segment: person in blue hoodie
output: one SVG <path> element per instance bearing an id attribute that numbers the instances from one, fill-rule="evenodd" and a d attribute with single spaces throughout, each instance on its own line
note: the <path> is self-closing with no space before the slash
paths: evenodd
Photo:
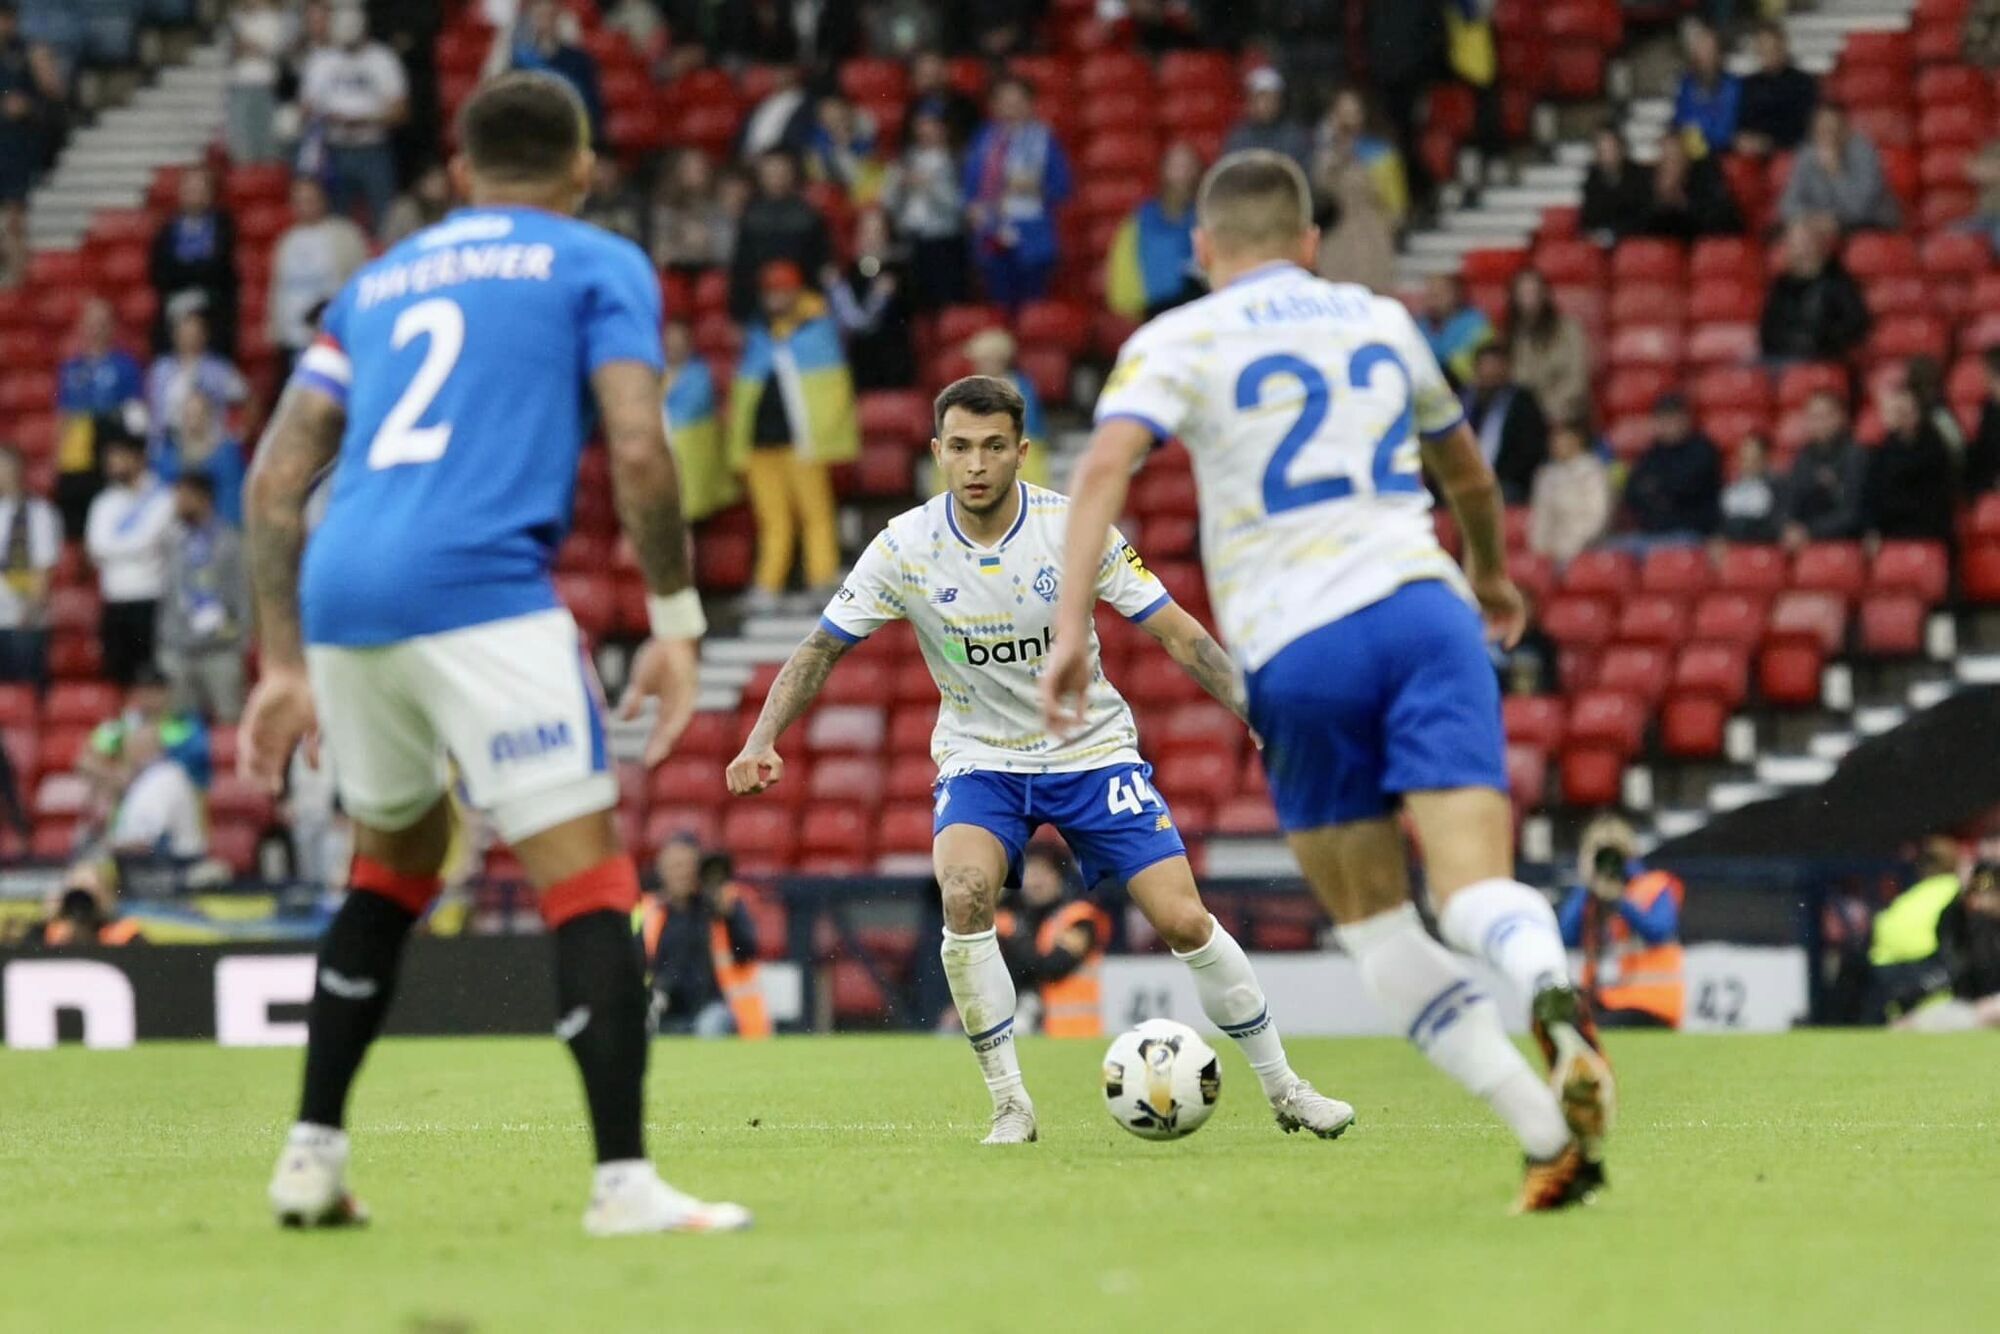
<path id="1" fill-rule="evenodd" d="M 1670 128 L 1684 136 L 1693 157 L 1730 151 L 1737 135 L 1742 81 L 1724 67 L 1721 42 L 1713 27 L 1691 18 L 1683 29 L 1689 67 L 1678 83 Z"/>
<path id="2" fill-rule="evenodd" d="M 1034 95 L 1028 83 L 1007 77 L 996 83 L 989 102 L 990 118 L 973 139 L 963 167 L 963 188 L 976 262 L 990 301 L 1010 309 L 1045 295 L 1057 261 L 1057 235 L 1053 211 L 1071 196 L 1071 172 L 1065 155 L 1050 126 L 1035 118 Z"/>

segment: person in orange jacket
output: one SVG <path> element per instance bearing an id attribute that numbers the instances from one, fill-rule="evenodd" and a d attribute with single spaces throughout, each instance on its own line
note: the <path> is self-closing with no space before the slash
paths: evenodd
<path id="1" fill-rule="evenodd" d="M 996 930 L 1007 963 L 1019 986 L 1035 989 L 1041 1004 L 1041 1032 L 1053 1037 L 1094 1037 L 1102 1035 L 1100 968 L 1112 932 L 1110 917 L 1086 898 L 1074 897 L 1067 859 L 1054 847 L 1036 843 L 1023 852 L 1018 910 L 996 915 Z"/>
<path id="2" fill-rule="evenodd" d="M 685 835 L 670 839 L 658 855 L 658 887 L 649 891 L 634 914 L 652 987 L 652 1015 L 658 1033 L 757 1038 L 770 1036 L 771 1024 L 758 982 L 756 931 L 738 887 L 728 879 L 726 858 L 721 860 L 720 874 L 710 874 L 697 841 Z"/>
<path id="3" fill-rule="evenodd" d="M 1664 871 L 1647 869 L 1637 857 L 1633 830 L 1616 815 L 1601 815 L 1585 829 L 1580 845 L 1580 883 L 1566 896 L 1558 914 L 1566 946 L 1584 953 L 1582 983 L 1593 998 L 1599 1027 L 1680 1028 L 1685 998 L 1685 963 L 1679 932 L 1685 889 L 1680 879 Z"/>

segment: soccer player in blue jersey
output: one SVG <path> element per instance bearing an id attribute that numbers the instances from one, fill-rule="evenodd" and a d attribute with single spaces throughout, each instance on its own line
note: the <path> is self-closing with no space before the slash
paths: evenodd
<path id="1" fill-rule="evenodd" d="M 592 1235 L 738 1229 L 750 1220 L 741 1206 L 697 1201 L 662 1182 L 642 1148 L 646 994 L 628 926 L 639 880 L 617 836 L 603 697 L 572 619 L 555 597 L 549 566 L 568 524 L 579 452 L 596 418 L 608 445 L 618 512 L 648 582 L 652 637 L 636 659 L 624 715 L 658 701 L 645 759 L 662 760 L 693 711 L 697 639 L 705 630 L 662 421 L 661 305 L 655 273 L 637 247 L 572 218 L 592 176 L 583 110 L 567 84 L 545 75 L 514 73 L 476 91 L 461 115 L 457 186 L 473 203 L 365 266 L 327 308 L 321 337 L 302 358 L 260 450 L 249 482 L 248 537 L 264 668 L 243 722 L 243 770 L 276 791 L 294 746 L 321 733 L 357 838 L 348 895 L 320 946 L 300 1109 L 268 1191 L 274 1213 L 288 1226 L 345 1225 L 367 1217 L 346 1189 L 345 1106 L 352 1081 L 389 1008 L 405 938 L 437 894 L 450 828 L 447 758 L 523 863 L 554 941 L 558 1026 L 580 1070 L 599 1160 L 584 1226 Z M 327 516 L 308 542 L 304 513 L 309 487 L 332 464 Z"/>
<path id="2" fill-rule="evenodd" d="M 1554 911 L 1540 894 L 1515 880 L 1499 702 L 1480 622 L 1509 644 L 1522 633 L 1523 603 L 1506 573 L 1498 486 L 1442 372 L 1404 307 L 1358 286 L 1323 282 L 1310 269 L 1318 241 L 1303 173 L 1279 154 L 1234 153 L 1211 170 L 1199 195 L 1196 249 L 1214 291 L 1149 323 L 1128 342 L 1097 406 L 1094 440 L 1075 477 L 1055 641 L 1041 685 L 1044 720 L 1062 734 L 1086 724 L 1093 663 L 1087 578 L 1125 501 L 1130 473 L 1162 439 L 1180 437 L 1193 457 L 1202 515 L 1202 554 L 1222 630 L 1245 680 L 1249 720 L 1266 742 L 1265 763 L 1282 828 L 1380 1009 L 1442 1070 L 1488 1103 L 1521 1142 L 1528 1164 L 1517 1208 L 1537 1212 L 1587 1200 L 1603 1182 L 1599 1145 L 1612 1115 L 1613 1079 L 1569 970 Z M 1444 941 L 1488 963 L 1529 999 L 1549 1073 L 1545 1086 L 1508 1041 L 1497 1011 L 1454 955 L 1428 936 L 1412 904 L 1399 807 L 1414 824 Z M 1436 543 L 1422 467 L 1437 477 L 1467 541 L 1463 572 Z"/>

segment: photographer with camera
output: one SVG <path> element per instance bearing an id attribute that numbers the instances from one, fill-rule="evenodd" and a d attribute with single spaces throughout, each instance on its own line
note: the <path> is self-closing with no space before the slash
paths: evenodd
<path id="1" fill-rule="evenodd" d="M 44 918 L 27 932 L 23 943 L 47 948 L 114 947 L 143 941 L 138 922 L 117 915 L 115 897 L 99 864 L 81 863 L 69 869 L 60 887 L 50 893 L 45 905 Z"/>
<path id="2" fill-rule="evenodd" d="M 1558 913 L 1565 945 L 1583 954 L 1582 983 L 1592 999 L 1599 1027 L 1678 1028 L 1682 1020 L 1685 992 L 1684 958 L 1679 936 L 1680 909 L 1686 892 L 1681 880 L 1667 872 L 1648 870 L 1637 857 L 1634 833 L 1627 821 L 1609 812 L 1594 819 L 1583 832 L 1579 856 L 1581 883 L 1568 893 Z"/>
<path id="3" fill-rule="evenodd" d="M 1076 894 L 1068 857 L 1050 844 L 1031 844 L 1022 855 L 1016 903 L 996 915 L 996 931 L 1007 966 L 1021 988 L 1034 990 L 1040 1005 L 1040 1032 L 1052 1037 L 1094 1037 L 1102 1035 L 1100 969 L 1113 930 L 1109 917 L 1086 897 Z"/>
<path id="4" fill-rule="evenodd" d="M 1928 1032 L 1961 1031 L 1978 1028 L 2000 1028 L 2000 862 L 1986 860 L 1977 865 L 1963 891 L 1946 906 L 1936 922 L 1938 953 L 1950 989 L 1915 1007 L 1896 1021 L 1897 1028 Z"/>
<path id="5" fill-rule="evenodd" d="M 771 1035 L 771 1023 L 759 988 L 756 933 L 737 886 L 730 880 L 730 862 L 725 854 L 704 857 L 699 843 L 689 835 L 678 835 L 666 842 L 657 859 L 658 885 L 648 889 L 634 916 L 652 989 L 651 1013 L 657 1033 L 717 1037 L 765 1038 Z"/>

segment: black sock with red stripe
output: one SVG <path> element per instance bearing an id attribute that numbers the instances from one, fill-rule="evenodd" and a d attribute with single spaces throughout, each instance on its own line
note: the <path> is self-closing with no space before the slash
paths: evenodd
<path id="1" fill-rule="evenodd" d="M 628 856 L 619 855 L 544 892 L 541 910 L 554 935 L 558 1010 L 557 1033 L 569 1047 L 582 1079 L 599 1164 L 643 1158 L 644 1081 L 649 1042 L 646 1026 L 647 999 L 639 946 L 632 929 L 631 912 L 639 897 L 636 869 Z"/>
<path id="2" fill-rule="evenodd" d="M 300 1121 L 331 1127 L 342 1127 L 347 1096 L 366 1052 L 379 1033 L 393 997 L 403 946 L 419 914 L 378 892 L 358 889 L 350 893 L 324 936 L 318 956 L 315 989 L 308 1013 L 308 1038 Z"/>

